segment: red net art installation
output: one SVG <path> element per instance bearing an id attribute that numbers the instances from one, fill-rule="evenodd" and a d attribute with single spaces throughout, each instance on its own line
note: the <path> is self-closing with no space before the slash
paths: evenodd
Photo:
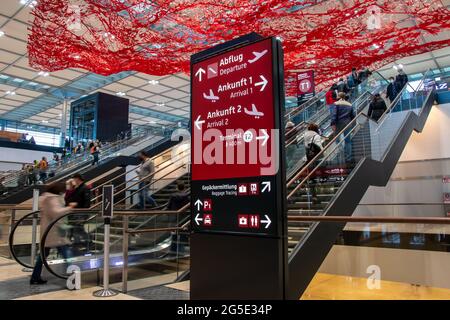
<path id="1" fill-rule="evenodd" d="M 285 68 L 288 75 L 296 70 L 311 69 L 316 70 L 316 82 L 322 87 L 350 72 L 352 67 L 360 68 L 367 67 L 375 69 L 402 57 L 438 49 L 450 45 L 450 39 L 444 35 L 450 29 L 450 13 L 441 1 L 428 0 L 380 1 L 335 0 L 325 1 L 264 0 L 78 0 L 40 0 L 33 12 L 34 18 L 28 44 L 30 65 L 40 70 L 53 71 L 76 67 L 86 69 L 97 74 L 108 75 L 123 71 L 132 70 L 154 75 L 164 75 L 179 72 L 189 72 L 190 55 L 206 48 L 251 32 L 256 32 L 265 36 L 280 36 L 285 52 Z M 293 95 L 293 81 L 287 81 L 287 93 Z"/>

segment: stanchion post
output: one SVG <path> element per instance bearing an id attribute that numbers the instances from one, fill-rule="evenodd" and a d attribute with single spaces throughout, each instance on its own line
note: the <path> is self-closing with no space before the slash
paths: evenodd
<path id="1" fill-rule="evenodd" d="M 31 250 L 30 265 L 34 265 L 36 260 L 37 246 L 36 247 L 37 241 L 37 220 L 38 216 L 37 212 L 39 209 L 39 190 L 37 189 L 33 189 L 32 210 L 34 213 L 32 217 L 32 231 Z M 31 272 L 34 270 L 31 268 L 23 268 L 22 271 L 25 272 Z"/>
<path id="2" fill-rule="evenodd" d="M 114 189 L 113 185 L 107 185 L 103 187 L 102 215 L 104 219 L 104 252 L 103 275 L 103 289 L 94 292 L 93 295 L 96 297 L 109 297 L 114 296 L 119 293 L 109 288 L 109 258 L 110 236 L 110 226 L 111 220 L 113 216 L 114 193 Z"/>
<path id="3" fill-rule="evenodd" d="M 128 268 L 128 245 L 129 241 L 128 226 L 128 216 L 124 215 L 123 218 L 123 260 L 122 281 L 122 293 L 127 293 L 127 288 Z"/>

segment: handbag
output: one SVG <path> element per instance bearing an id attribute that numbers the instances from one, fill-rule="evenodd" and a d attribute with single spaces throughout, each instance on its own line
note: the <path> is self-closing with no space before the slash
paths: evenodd
<path id="1" fill-rule="evenodd" d="M 320 153 L 322 149 L 316 144 L 314 142 L 315 137 L 319 135 L 318 134 L 314 136 L 311 141 L 308 145 L 306 149 L 306 156 L 308 161 L 312 160 L 315 156 Z"/>

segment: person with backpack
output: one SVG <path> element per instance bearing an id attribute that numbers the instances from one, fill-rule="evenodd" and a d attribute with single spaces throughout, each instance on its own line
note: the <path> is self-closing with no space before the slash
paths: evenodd
<path id="1" fill-rule="evenodd" d="M 306 157 L 308 162 L 315 158 L 317 154 L 319 154 L 322 150 L 323 149 L 322 138 L 319 131 L 319 127 L 316 124 L 312 123 L 310 124 L 309 124 L 303 138 L 306 153 Z"/>
<path id="2" fill-rule="evenodd" d="M 339 99 L 334 105 L 333 111 L 331 119 L 331 126 L 333 129 L 335 135 L 341 133 L 342 130 L 355 118 L 355 114 L 353 109 L 352 104 L 346 101 L 346 95 L 342 91 L 339 95 Z M 341 141 L 343 137 L 345 137 L 344 148 L 345 159 L 347 163 L 351 163 L 353 161 L 351 139 L 350 134 L 351 128 L 347 128 L 340 137 Z"/>
<path id="3" fill-rule="evenodd" d="M 44 184 L 47 178 L 47 174 L 48 164 L 46 157 L 42 157 L 42 158 L 38 165 L 39 171 L 40 181 Z"/>
<path id="4" fill-rule="evenodd" d="M 316 167 L 320 162 L 322 157 L 319 156 L 314 162 L 310 162 L 323 150 L 322 137 L 320 133 L 319 127 L 314 123 L 310 123 L 303 137 L 304 143 L 307 162 L 306 162 L 305 166 L 308 166 L 309 170 L 308 171 Z M 317 204 L 321 202 L 317 196 L 316 184 L 313 178 L 309 178 L 307 184 L 311 193 L 311 200 L 312 204 Z"/>
<path id="5" fill-rule="evenodd" d="M 379 93 L 375 94 L 372 101 L 369 106 L 368 115 L 369 117 L 375 121 L 378 121 L 387 109 L 385 101 L 383 99 Z"/>

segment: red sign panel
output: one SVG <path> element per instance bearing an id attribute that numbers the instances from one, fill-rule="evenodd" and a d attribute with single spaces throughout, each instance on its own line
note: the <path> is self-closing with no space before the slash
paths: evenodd
<path id="1" fill-rule="evenodd" d="M 297 95 L 300 103 L 313 97 L 315 93 L 314 75 L 314 71 L 312 70 L 307 70 L 309 71 L 305 71 L 297 73 Z"/>
<path id="2" fill-rule="evenodd" d="M 278 149 L 275 145 L 277 140 L 274 136 L 275 127 L 273 85 L 273 59 L 272 40 L 268 39 L 215 56 L 192 65 L 192 104 L 191 108 L 192 134 L 192 180 L 205 180 L 235 178 L 275 175 L 278 168 L 275 160 Z M 243 185 L 240 194 L 247 193 Z"/>

